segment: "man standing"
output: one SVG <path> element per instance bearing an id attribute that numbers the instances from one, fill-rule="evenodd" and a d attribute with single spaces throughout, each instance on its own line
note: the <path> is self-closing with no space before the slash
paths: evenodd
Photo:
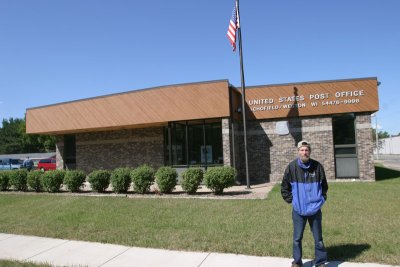
<path id="1" fill-rule="evenodd" d="M 33 161 L 29 158 L 29 156 L 24 160 L 23 165 L 24 169 L 25 168 L 29 171 L 31 171 L 32 170 L 34 165 Z"/>
<path id="2" fill-rule="evenodd" d="M 325 267 L 327 260 L 327 253 L 323 242 L 322 233 L 322 217 L 321 206 L 325 203 L 327 196 L 328 186 L 323 166 L 317 161 L 310 158 L 311 150 L 310 142 L 305 141 L 300 141 L 297 146 L 298 150 L 298 158 L 292 161 L 286 168 L 281 185 L 281 193 L 284 200 L 288 203 L 292 203 L 293 237 L 293 256 L 294 260 L 291 267 L 298 267 L 302 266 L 302 240 L 305 227 L 308 220 L 314 240 L 315 246 L 315 267 Z"/>

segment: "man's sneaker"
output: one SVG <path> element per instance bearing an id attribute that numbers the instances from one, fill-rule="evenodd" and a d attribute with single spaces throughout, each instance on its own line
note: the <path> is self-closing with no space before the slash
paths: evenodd
<path id="1" fill-rule="evenodd" d="M 292 263 L 291 267 L 302 267 L 302 264 Z"/>
<path id="2" fill-rule="evenodd" d="M 324 262 L 323 264 L 317 265 L 315 266 L 318 267 L 326 267 L 326 264 Z"/>

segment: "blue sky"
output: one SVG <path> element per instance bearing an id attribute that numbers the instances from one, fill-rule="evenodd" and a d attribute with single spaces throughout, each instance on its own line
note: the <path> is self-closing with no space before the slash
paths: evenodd
<path id="1" fill-rule="evenodd" d="M 158 0 L 0 0 L 0 120 L 11 118 L 22 118 L 27 108 L 132 90 L 172 84 L 227 79 L 235 86 L 240 86 L 240 74 L 239 55 L 231 50 L 226 33 L 235 0 L 205 0 L 201 1 L 179 0 L 172 1 Z M 377 116 L 380 129 L 391 134 L 400 134 L 400 30 L 400 0 L 337 0 L 333 1 L 311 0 L 304 1 L 288 0 L 271 1 L 241 0 L 240 4 L 245 78 L 246 86 L 311 81 L 369 77 L 377 77 L 381 84 L 379 88 L 380 111 Z"/>

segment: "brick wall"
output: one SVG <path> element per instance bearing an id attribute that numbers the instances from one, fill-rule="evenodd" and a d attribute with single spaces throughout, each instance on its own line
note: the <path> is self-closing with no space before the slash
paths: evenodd
<path id="1" fill-rule="evenodd" d="M 148 164 L 156 168 L 163 166 L 164 162 L 163 141 L 163 130 L 161 126 L 157 128 L 134 129 L 115 131 L 108 131 L 76 134 L 76 168 L 88 172 L 99 169 L 113 169 L 119 167 L 136 167 L 143 164 Z M 61 142 L 57 147 L 57 157 L 61 157 L 63 148 Z"/>
<path id="2" fill-rule="evenodd" d="M 356 136 L 358 145 L 357 147 L 359 163 L 359 176 L 360 180 L 375 180 L 375 173 L 373 153 L 374 145 L 372 134 L 371 119 L 370 114 L 366 114 L 360 113 L 362 114 L 357 114 L 356 119 Z"/>
<path id="3" fill-rule="evenodd" d="M 63 136 L 56 136 L 56 143 L 55 141 L 56 147 L 56 168 L 59 169 L 63 169 L 64 167 L 64 162 L 63 158 L 64 152 L 64 141 Z"/>
<path id="4" fill-rule="evenodd" d="M 270 182 L 276 182 L 281 181 L 284 171 L 288 163 L 297 157 L 297 142 L 301 140 L 308 140 L 312 145 L 312 150 L 311 157 L 323 164 L 328 180 L 336 180 L 335 171 L 334 144 L 333 142 L 332 119 L 330 116 L 315 116 L 313 117 L 292 118 L 288 119 L 289 134 L 285 135 L 278 135 L 276 132 L 276 123 L 280 120 L 258 120 L 248 121 L 247 128 L 248 157 L 249 175 L 251 183 Z M 353 177 L 362 180 L 375 180 L 373 156 L 373 143 L 371 131 L 370 114 L 359 113 L 356 117 L 356 132 L 359 168 L 359 177 Z M 244 146 L 242 124 L 236 121 L 236 142 L 239 148 L 235 150 L 236 165 L 239 175 L 239 181 L 244 184 L 246 182 L 245 175 Z"/>
<path id="5" fill-rule="evenodd" d="M 296 143 L 301 140 L 308 140 L 312 145 L 311 157 L 319 161 L 323 164 L 328 179 L 335 180 L 334 149 L 332 127 L 332 118 L 328 116 L 293 118 L 288 119 L 289 135 L 277 135 L 276 130 L 276 123 L 281 120 L 258 120 L 248 121 L 247 135 L 248 139 L 248 155 L 249 173 L 251 184 L 265 182 L 276 182 L 281 181 L 283 173 L 288 163 L 297 157 Z M 163 127 L 135 129 L 128 130 L 81 133 L 76 135 L 76 168 L 89 172 L 96 169 L 113 169 L 117 167 L 136 167 L 142 164 L 149 164 L 157 168 L 164 164 Z M 238 181 L 244 184 L 246 183 L 244 149 L 243 130 L 241 122 L 236 122 L 232 125 L 230 119 L 222 119 L 222 129 L 224 165 L 234 166 L 238 171 Z M 373 143 L 371 131 L 370 115 L 361 113 L 356 115 L 356 132 L 360 180 L 375 180 L 373 154 Z M 58 135 L 56 143 L 57 168 L 61 169 L 63 165 L 63 137 Z"/>
<path id="6" fill-rule="evenodd" d="M 231 131 L 230 127 L 231 127 L 230 123 L 230 119 L 226 118 L 224 119 L 222 119 L 222 136 L 223 156 L 223 164 L 226 166 L 231 166 L 232 164 L 232 156 L 231 143 L 230 145 L 231 139 Z"/>

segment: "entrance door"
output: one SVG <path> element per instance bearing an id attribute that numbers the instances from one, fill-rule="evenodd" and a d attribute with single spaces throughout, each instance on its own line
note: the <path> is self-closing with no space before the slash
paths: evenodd
<path id="1" fill-rule="evenodd" d="M 343 114 L 345 115 L 333 116 L 333 127 L 335 159 L 335 163 L 336 177 L 341 178 L 352 178 L 359 177 L 358 157 L 357 152 L 355 129 L 355 114 Z"/>

